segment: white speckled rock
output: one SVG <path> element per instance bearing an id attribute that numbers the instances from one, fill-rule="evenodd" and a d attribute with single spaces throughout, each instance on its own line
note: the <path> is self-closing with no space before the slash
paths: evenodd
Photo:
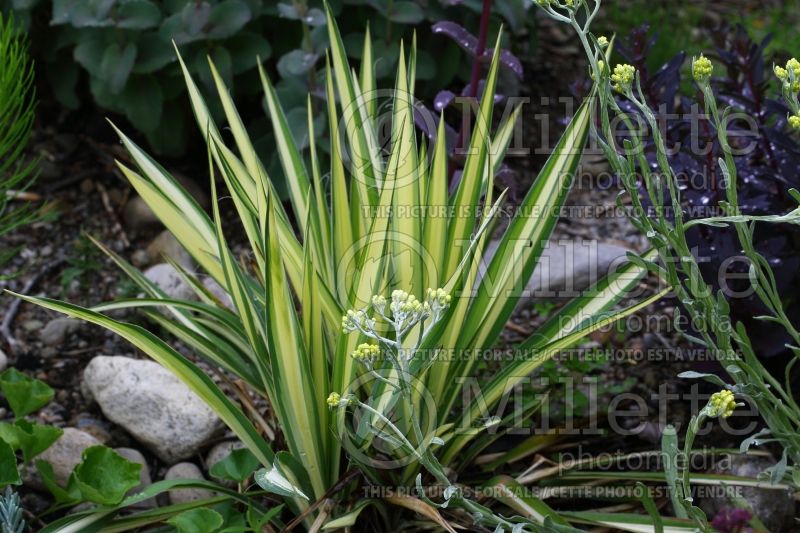
<path id="1" fill-rule="evenodd" d="M 193 463 L 186 462 L 182 462 L 172 466 L 165 474 L 165 480 L 186 479 L 191 479 L 204 480 L 202 472 L 198 466 Z M 169 499 L 172 504 L 180 504 L 213 497 L 214 493 L 208 490 L 193 488 L 186 488 L 182 489 L 169 490 Z"/>
<path id="2" fill-rule="evenodd" d="M 126 429 L 130 434 L 149 448 L 165 462 L 170 464 L 193 455 L 200 447 L 222 427 L 221 421 L 207 405 L 174 375 L 158 364 L 149 360 L 139 360 L 121 356 L 96 356 L 84 370 L 84 384 L 107 418 Z"/>
<path id="3" fill-rule="evenodd" d="M 143 273 L 147 278 L 154 283 L 171 298 L 178 299 L 192 299 L 196 296 L 191 288 L 184 280 L 173 266 L 165 263 L 160 263 L 149 268 Z"/>

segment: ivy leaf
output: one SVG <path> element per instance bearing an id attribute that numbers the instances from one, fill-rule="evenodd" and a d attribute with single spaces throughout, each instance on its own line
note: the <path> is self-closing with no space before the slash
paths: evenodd
<path id="1" fill-rule="evenodd" d="M 35 462 L 36 468 L 45 487 L 53 496 L 58 504 L 66 503 L 69 504 L 80 502 L 80 493 L 75 486 L 66 489 L 60 486 L 56 481 L 52 465 L 48 462 L 43 460 L 39 460 Z"/>
<path id="2" fill-rule="evenodd" d="M 110 448 L 103 446 L 92 446 L 83 451 L 81 463 L 77 465 L 73 471 L 70 482 L 78 489 L 85 500 L 102 505 L 116 505 L 120 503 L 128 491 L 139 484 L 141 465 L 127 460 Z"/>
<path id="3" fill-rule="evenodd" d="M 16 418 L 21 418 L 39 409 L 49 403 L 54 395 L 54 390 L 41 380 L 32 378 L 18 371 L 14 368 L 9 368 L 0 375 L 0 388 L 5 396 Z"/>
<path id="4" fill-rule="evenodd" d="M 259 466 L 259 461 L 247 448 L 233 450 L 229 455 L 211 466 L 209 473 L 214 477 L 233 481 L 238 483 L 243 481 L 249 477 Z"/>
<path id="5" fill-rule="evenodd" d="M 224 0 L 213 7 L 209 16 L 207 25 L 208 31 L 208 37 L 211 39 L 223 39 L 232 36 L 242 28 L 245 24 L 251 20 L 252 16 L 250 9 L 246 3 L 240 0 Z"/>
<path id="6" fill-rule="evenodd" d="M 127 29 L 136 29 L 141 30 L 153 28 L 159 25 L 162 17 L 161 12 L 158 6 L 149 0 L 127 0 L 119 6 L 117 14 L 117 27 Z"/>
<path id="7" fill-rule="evenodd" d="M 14 449 L 21 449 L 24 461 L 27 462 L 45 450 L 57 440 L 63 434 L 63 430 L 57 427 L 32 423 L 24 419 L 20 419 L 11 424 L 0 424 L 0 438 L 8 444 Z"/>
<path id="8" fill-rule="evenodd" d="M 116 43 L 112 43 L 106 48 L 101 61 L 100 72 L 100 77 L 107 83 L 112 94 L 119 94 L 125 86 L 134 65 L 137 53 L 137 48 L 134 43 L 128 42 L 123 49 Z"/>
<path id="9" fill-rule="evenodd" d="M 12 484 L 17 485 L 22 484 L 17 466 L 17 460 L 14 451 L 9 444 L 3 441 L 0 441 L 0 487 Z"/>
<path id="10" fill-rule="evenodd" d="M 210 533 L 219 529 L 223 523 L 223 519 L 221 515 L 212 509 L 204 508 L 198 508 L 182 512 L 166 521 L 166 522 L 175 527 L 179 533 Z"/>

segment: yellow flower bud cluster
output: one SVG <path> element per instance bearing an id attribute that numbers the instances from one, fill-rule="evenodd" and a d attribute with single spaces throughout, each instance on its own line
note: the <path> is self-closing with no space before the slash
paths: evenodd
<path id="1" fill-rule="evenodd" d="M 793 115 L 788 117 L 788 122 L 791 128 L 794 129 L 800 130 L 800 115 Z"/>
<path id="2" fill-rule="evenodd" d="M 382 313 L 384 309 L 387 302 L 386 298 L 380 295 L 374 295 L 371 300 L 373 307 L 377 310 Z"/>
<path id="3" fill-rule="evenodd" d="M 775 65 L 773 69 L 776 76 L 783 84 L 784 89 L 793 93 L 796 93 L 800 92 L 800 62 L 795 58 L 791 58 L 786 64 L 786 68 Z"/>
<path id="4" fill-rule="evenodd" d="M 611 76 L 611 81 L 614 85 L 614 89 L 619 92 L 623 93 L 629 90 L 634 79 L 636 70 L 632 65 L 626 64 L 617 64 Z"/>
<path id="5" fill-rule="evenodd" d="M 451 297 L 444 289 L 440 288 L 436 289 L 428 288 L 426 293 L 427 299 L 433 307 L 434 303 L 435 304 L 442 308 L 443 308 L 450 304 L 451 300 Z"/>
<path id="6" fill-rule="evenodd" d="M 710 78 L 713 72 L 713 65 L 710 60 L 701 54 L 699 58 L 694 59 L 692 65 L 692 73 L 695 80 L 699 83 L 707 82 Z"/>
<path id="7" fill-rule="evenodd" d="M 603 48 L 607 47 L 609 43 L 608 39 L 604 36 L 600 36 L 597 40 L 598 44 Z"/>
<path id="8" fill-rule="evenodd" d="M 391 296 L 392 303 L 390 305 L 393 315 L 397 318 L 429 312 L 430 308 L 428 303 L 419 301 L 417 297 L 402 290 L 394 290 Z"/>
<path id="9" fill-rule="evenodd" d="M 380 349 L 378 345 L 366 343 L 362 343 L 352 352 L 351 356 L 356 360 L 364 362 L 369 362 L 377 358 L 380 354 Z"/>
<path id="10" fill-rule="evenodd" d="M 343 333 L 348 333 L 360 329 L 366 329 L 369 324 L 369 318 L 364 310 L 353 310 L 351 309 L 343 316 L 341 325 L 342 327 Z"/>
<path id="11" fill-rule="evenodd" d="M 339 406 L 341 402 L 341 398 L 340 394 L 335 392 L 331 392 L 327 398 L 326 402 L 329 407 L 337 407 Z"/>
<path id="12" fill-rule="evenodd" d="M 725 418 L 729 417 L 733 412 L 737 404 L 736 404 L 733 393 L 729 390 L 723 390 L 713 394 L 710 399 L 708 406 L 709 410 L 709 416 Z"/>

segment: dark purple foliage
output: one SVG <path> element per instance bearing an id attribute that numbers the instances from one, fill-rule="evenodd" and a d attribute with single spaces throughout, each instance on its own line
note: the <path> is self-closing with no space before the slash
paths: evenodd
<path id="1" fill-rule="evenodd" d="M 760 43 L 753 42 L 741 26 L 716 31 L 713 36 L 717 47 L 713 58 L 725 68 L 711 81 L 720 106 L 729 106 L 742 115 L 728 123 L 731 148 L 740 152 L 734 159 L 738 177 L 738 196 L 741 212 L 750 215 L 784 214 L 797 206 L 787 190 L 800 187 L 800 144 L 786 132 L 787 107 L 767 94 L 777 94 L 777 86 L 770 78 L 772 74 L 764 59 L 764 50 L 769 38 Z M 686 62 L 686 53 L 679 54 L 651 75 L 644 61 L 655 41 L 646 26 L 634 32 L 618 49 L 621 55 L 639 70 L 643 93 L 649 104 L 664 121 L 663 133 L 669 149 L 680 143 L 681 149 L 670 155 L 670 164 L 678 178 L 687 219 L 718 215 L 712 211 L 725 196 L 717 160 L 724 156 L 711 123 L 696 114 L 703 112 L 702 95 L 698 92 L 694 100 L 680 93 L 682 68 Z M 751 289 L 747 278 L 748 264 L 743 260 L 731 260 L 743 255 L 734 229 L 703 226 L 691 229 L 687 236 L 706 280 L 730 295 L 732 317 L 758 334 L 753 336 L 754 345 L 761 356 L 770 357 L 784 352 L 788 338 L 780 326 L 753 319 L 767 311 Z M 784 295 L 788 315 L 796 324 L 800 316 L 800 301 L 797 297 L 800 284 L 800 231 L 789 225 L 756 226 L 754 241 L 757 250 L 768 260 L 774 271 L 778 289 Z M 656 154 L 652 145 L 646 155 L 653 169 L 657 169 Z M 634 112 L 628 100 L 619 98 L 619 104 L 624 110 Z M 699 119 L 697 131 L 692 132 L 692 119 Z M 693 142 L 701 150 L 692 150 Z"/>
<path id="2" fill-rule="evenodd" d="M 482 77 L 488 67 L 494 52 L 487 44 L 491 0 L 483 0 L 479 31 L 477 37 L 460 25 L 452 21 L 441 21 L 432 25 L 432 32 L 448 37 L 454 41 L 473 58 L 472 72 L 469 81 L 458 94 L 449 88 L 438 92 L 433 102 L 433 112 L 421 105 L 415 116 L 416 125 L 432 142 L 436 136 L 434 125 L 438 128 L 440 118 L 446 109 L 456 102 L 459 96 L 469 99 L 478 100 L 482 97 L 486 81 Z M 445 123 L 447 146 L 450 157 L 449 171 L 451 191 L 459 183 L 464 158 L 460 151 L 465 141 L 465 133 Z M 519 79 L 523 78 L 522 62 L 508 50 L 501 50 L 499 54 L 500 65 L 508 69 Z M 499 184 L 514 183 L 513 171 L 504 166 L 496 177 Z M 496 105 L 505 99 L 504 95 L 496 93 L 494 101 Z"/>
<path id="3" fill-rule="evenodd" d="M 711 524 L 718 533 L 750 533 L 754 530 L 747 525 L 752 518 L 752 514 L 748 510 L 739 508 L 722 508 L 713 519 Z"/>
<path id="4" fill-rule="evenodd" d="M 493 48 L 486 48 L 478 58 L 478 47 L 479 39 L 474 35 L 457 23 L 450 21 L 441 21 L 432 25 L 432 29 L 433 33 L 445 35 L 450 38 L 472 57 L 477 58 L 480 62 L 488 64 L 494 52 Z M 502 49 L 499 57 L 501 65 L 507 68 L 515 74 L 519 79 L 523 79 L 523 69 L 521 61 L 513 54 L 508 50 Z"/>

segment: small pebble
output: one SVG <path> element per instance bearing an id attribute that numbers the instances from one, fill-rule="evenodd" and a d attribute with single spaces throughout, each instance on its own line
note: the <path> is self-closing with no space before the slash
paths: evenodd
<path id="1" fill-rule="evenodd" d="M 201 480 L 205 479 L 199 467 L 193 463 L 185 462 L 175 464 L 165 473 L 165 480 L 186 479 Z M 191 502 L 212 497 L 214 493 L 211 491 L 203 489 L 186 488 L 184 489 L 169 490 L 169 499 L 172 504 L 179 504 Z"/>

